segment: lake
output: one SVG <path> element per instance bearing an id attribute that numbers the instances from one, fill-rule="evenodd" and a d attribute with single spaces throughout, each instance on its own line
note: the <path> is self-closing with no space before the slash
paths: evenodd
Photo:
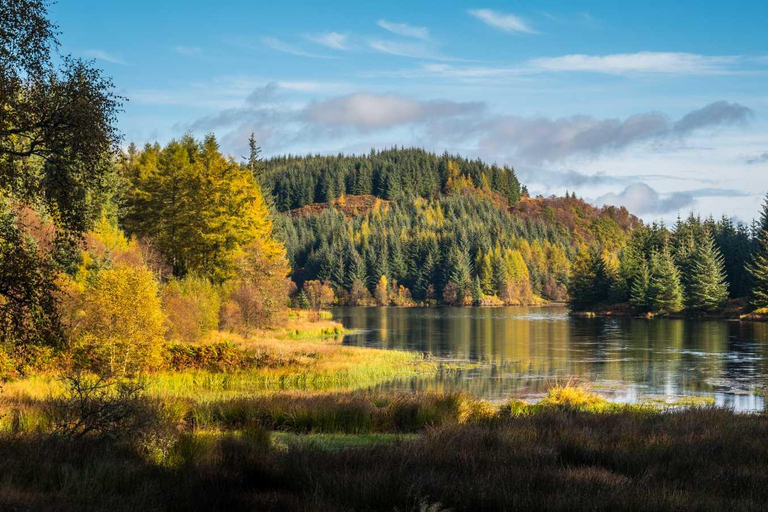
<path id="1" fill-rule="evenodd" d="M 683 397 L 712 397 L 716 404 L 740 411 L 759 411 L 765 409 L 765 398 L 760 392 L 768 382 L 768 323 L 706 320 L 654 319 L 589 319 L 568 317 L 565 307 L 465 308 L 333 308 L 334 317 L 356 333 L 344 337 L 344 344 L 427 353 L 446 362 L 473 363 L 468 368 L 441 372 L 438 376 L 404 379 L 382 385 L 382 389 L 465 391 L 495 401 L 514 397 L 531 400 L 540 399 L 549 385 L 573 380 L 591 385 L 596 391 L 617 402 L 662 401 L 672 402 Z"/>

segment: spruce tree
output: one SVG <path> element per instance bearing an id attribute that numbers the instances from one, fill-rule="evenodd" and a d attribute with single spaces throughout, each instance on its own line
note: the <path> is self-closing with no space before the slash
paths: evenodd
<path id="1" fill-rule="evenodd" d="M 768 307 L 768 195 L 764 203 L 760 221 L 754 228 L 757 233 L 757 245 L 747 269 L 752 278 L 752 285 L 750 297 L 750 304 L 753 309 L 760 309 Z"/>
<path id="2" fill-rule="evenodd" d="M 717 248 L 711 235 L 707 235 L 698 244 L 692 258 L 691 274 L 688 280 L 689 284 L 686 299 L 688 309 L 693 311 L 714 312 L 721 310 L 726 304 L 728 297 L 728 287 L 726 279 L 723 256 Z"/>
<path id="3" fill-rule="evenodd" d="M 646 312 L 650 309 L 649 298 L 649 282 L 650 278 L 648 264 L 643 258 L 638 265 L 636 271 L 631 287 L 629 301 L 631 306 L 636 310 L 642 312 Z"/>
<path id="4" fill-rule="evenodd" d="M 664 247 L 663 251 L 652 254 L 651 259 L 648 297 L 651 308 L 654 313 L 666 314 L 678 312 L 683 309 L 683 299 L 680 275 L 668 247 Z"/>
<path id="5" fill-rule="evenodd" d="M 474 305 L 479 305 L 481 302 L 484 295 L 482 285 L 479 277 L 477 275 L 473 281 L 472 290 L 472 297 Z"/>

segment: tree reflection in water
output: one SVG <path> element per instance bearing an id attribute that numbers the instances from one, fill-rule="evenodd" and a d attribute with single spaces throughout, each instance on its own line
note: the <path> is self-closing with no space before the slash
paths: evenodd
<path id="1" fill-rule="evenodd" d="M 361 331 L 345 337 L 344 343 L 423 352 L 450 362 L 469 362 L 478 364 L 467 369 L 443 371 L 440 375 L 395 381 L 380 386 L 387 389 L 435 390 L 465 390 L 493 401 L 514 397 L 537 399 L 553 381 L 573 378 L 589 383 L 615 401 L 633 402 L 653 397 L 712 396 L 718 404 L 744 411 L 762 410 L 766 401 L 758 392 L 768 380 L 768 324 L 711 320 L 647 319 L 594 319 L 570 318 L 563 307 L 509 307 L 505 308 L 336 308 L 333 313 L 347 328 Z"/>

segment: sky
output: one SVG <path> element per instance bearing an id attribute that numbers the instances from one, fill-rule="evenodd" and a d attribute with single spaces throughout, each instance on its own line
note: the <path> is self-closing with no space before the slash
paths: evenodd
<path id="1" fill-rule="evenodd" d="M 595 204 L 622 205 L 645 220 L 674 221 L 678 214 L 725 215 L 747 222 L 757 216 L 768 186 L 768 1 L 607 1 L 603 2 L 537 1 L 467 3 L 454 1 L 324 2 L 175 0 L 118 2 L 61 0 L 50 9 L 60 29 L 61 53 L 92 60 L 114 80 L 116 91 L 127 99 L 118 122 L 126 143 L 167 142 L 188 132 L 199 137 L 214 132 L 223 151 L 238 158 L 246 154 L 248 137 L 254 133 L 265 155 L 366 153 L 372 148 L 416 146 L 440 153 L 444 151 L 512 167 L 533 196 L 572 192 Z"/>

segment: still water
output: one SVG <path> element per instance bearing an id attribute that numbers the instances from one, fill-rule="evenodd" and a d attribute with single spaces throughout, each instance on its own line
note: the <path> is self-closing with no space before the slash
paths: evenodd
<path id="1" fill-rule="evenodd" d="M 387 389 L 434 390 L 465 390 L 490 400 L 502 400 L 514 397 L 533 400 L 541 397 L 550 384 L 571 379 L 590 384 L 595 390 L 617 402 L 660 400 L 671 402 L 682 397 L 701 396 L 714 398 L 716 404 L 742 411 L 757 411 L 765 409 L 765 397 L 760 393 L 768 383 L 768 323 L 666 319 L 593 319 L 571 318 L 564 307 L 510 308 L 335 308 L 332 314 L 347 327 L 357 332 L 344 337 L 344 344 L 423 352 L 447 362 L 475 362 L 468 369 L 445 371 L 437 376 L 404 379 L 382 385 Z"/>

